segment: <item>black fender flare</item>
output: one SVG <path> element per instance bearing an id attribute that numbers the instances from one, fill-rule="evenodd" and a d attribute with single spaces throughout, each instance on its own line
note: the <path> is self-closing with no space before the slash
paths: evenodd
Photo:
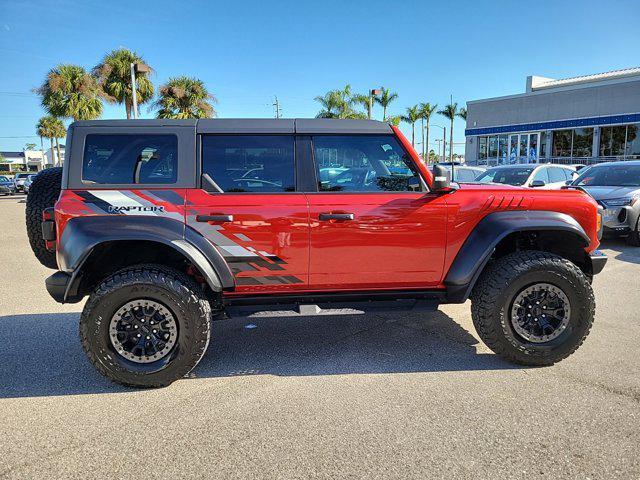
<path id="1" fill-rule="evenodd" d="M 232 290 L 235 286 L 234 278 L 225 260 L 215 247 L 202 236 L 179 220 L 157 216 L 102 215 L 78 217 L 69 220 L 59 240 L 57 257 L 59 268 L 71 277 L 67 285 L 64 301 L 77 289 L 79 276 L 84 263 L 89 257 L 94 249 L 102 243 L 125 240 L 137 240 L 158 242 L 171 247 L 190 260 L 204 276 L 210 288 L 215 292 L 226 290 Z"/>
<path id="2" fill-rule="evenodd" d="M 496 212 L 486 215 L 475 227 L 462 246 L 451 266 L 445 278 L 444 283 L 447 288 L 447 300 L 452 303 L 462 303 L 467 300 L 478 278 L 500 241 L 510 234 L 521 231 L 559 231 L 566 232 L 579 238 L 585 248 L 591 240 L 582 227 L 573 217 L 559 212 L 530 210 L 532 211 L 506 211 Z"/>

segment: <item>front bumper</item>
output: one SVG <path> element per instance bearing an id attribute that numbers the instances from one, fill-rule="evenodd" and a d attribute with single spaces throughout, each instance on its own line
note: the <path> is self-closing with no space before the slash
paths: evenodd
<path id="1" fill-rule="evenodd" d="M 591 265 L 591 274 L 596 275 L 602 271 L 608 259 L 604 253 L 599 250 L 595 250 L 589 253 L 589 258 Z"/>

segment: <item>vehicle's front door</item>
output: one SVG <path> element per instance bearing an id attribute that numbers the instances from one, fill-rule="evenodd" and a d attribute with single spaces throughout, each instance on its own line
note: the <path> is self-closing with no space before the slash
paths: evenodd
<path id="1" fill-rule="evenodd" d="M 294 135 L 202 135 L 202 166 L 203 188 L 187 192 L 187 226 L 197 230 L 212 242 L 227 261 L 236 281 L 236 293 L 282 292 L 308 288 L 309 235 L 308 208 L 305 194 L 296 192 L 294 149 Z"/>
<path id="2" fill-rule="evenodd" d="M 318 188 L 316 193 L 307 193 L 310 210 L 311 248 L 310 252 L 309 287 L 315 290 L 338 290 L 426 288 L 437 285 L 441 281 L 445 251 L 446 207 L 444 196 L 415 191 L 418 173 L 408 154 L 393 135 L 314 135 L 311 140 Z"/>

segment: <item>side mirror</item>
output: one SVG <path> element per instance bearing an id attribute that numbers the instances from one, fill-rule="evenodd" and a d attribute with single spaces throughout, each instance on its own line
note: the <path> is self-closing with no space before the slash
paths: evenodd
<path id="1" fill-rule="evenodd" d="M 433 167 L 433 171 L 434 179 L 432 189 L 435 192 L 445 192 L 451 190 L 451 171 L 443 166 L 436 164 Z"/>
<path id="2" fill-rule="evenodd" d="M 533 180 L 530 186 L 534 188 L 540 187 L 544 187 L 546 184 L 544 181 L 540 180 Z"/>

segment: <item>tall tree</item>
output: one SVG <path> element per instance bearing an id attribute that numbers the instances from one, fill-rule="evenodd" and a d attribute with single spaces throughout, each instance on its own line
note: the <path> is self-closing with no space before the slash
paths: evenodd
<path id="1" fill-rule="evenodd" d="M 401 117 L 402 121 L 411 124 L 412 130 L 412 145 L 415 149 L 415 124 L 420 118 L 420 107 L 417 105 L 406 109 L 406 114 Z"/>
<path id="2" fill-rule="evenodd" d="M 429 103 L 420 103 L 420 113 L 422 136 L 422 156 L 425 161 L 428 161 L 426 154 L 428 149 L 430 128 L 430 120 L 431 116 L 436 110 L 437 104 L 432 105 Z M 425 137 L 425 130 L 424 125 L 426 119 L 426 140 Z"/>
<path id="3" fill-rule="evenodd" d="M 52 116 L 47 116 L 40 118 L 36 126 L 37 134 L 42 137 L 49 139 L 50 143 L 50 150 L 51 154 L 52 162 L 55 166 L 54 142 L 53 139 L 55 135 L 55 129 L 54 124 L 57 119 Z"/>
<path id="4" fill-rule="evenodd" d="M 149 67 L 138 54 L 129 50 L 121 48 L 105 55 L 100 64 L 93 68 L 93 72 L 105 95 L 105 99 L 112 103 L 124 104 L 127 119 L 132 118 L 133 99 L 132 95 L 131 64 L 138 63 Z M 136 97 L 138 105 L 150 101 L 154 94 L 154 88 L 147 72 L 135 72 L 136 84 Z"/>
<path id="5" fill-rule="evenodd" d="M 461 118 L 466 121 L 467 119 L 467 109 L 465 108 L 461 108 L 457 114 L 457 116 Z"/>
<path id="6" fill-rule="evenodd" d="M 398 94 L 396 92 L 392 92 L 388 89 L 384 87 L 381 87 L 382 92 L 381 95 L 375 98 L 376 103 L 382 106 L 383 110 L 383 121 L 386 121 L 387 110 L 390 104 L 398 98 Z"/>
<path id="7" fill-rule="evenodd" d="M 354 94 L 352 98 L 353 103 L 362 107 L 367 113 L 366 118 L 371 119 L 372 117 L 372 112 L 371 110 L 372 106 L 372 102 L 370 103 L 371 99 L 369 95 L 365 94 Z"/>
<path id="8" fill-rule="evenodd" d="M 453 161 L 453 147 L 454 119 L 458 114 L 457 103 L 453 103 L 446 105 L 443 109 L 438 111 L 438 114 L 442 115 L 450 120 L 450 138 L 449 147 L 450 147 L 449 162 Z"/>
<path id="9" fill-rule="evenodd" d="M 217 115 L 213 105 L 217 100 L 213 94 L 209 93 L 205 85 L 201 80 L 184 76 L 170 78 L 166 84 L 160 87 L 159 92 L 160 95 L 154 106 L 158 109 L 157 118 L 176 119 L 203 118 L 211 118 Z"/>
<path id="10" fill-rule="evenodd" d="M 56 146 L 56 150 L 58 159 L 58 164 L 60 165 L 62 161 L 62 157 L 61 155 L 59 139 L 66 137 L 66 130 L 62 121 L 58 118 L 54 118 L 51 123 L 52 131 L 54 138 Z"/>
<path id="11" fill-rule="evenodd" d="M 36 144 L 34 143 L 26 143 L 24 147 L 24 150 L 27 151 L 31 150 L 35 150 L 36 146 Z"/>
<path id="12" fill-rule="evenodd" d="M 43 84 L 34 91 L 42 96 L 42 106 L 54 117 L 72 118 L 74 120 L 88 120 L 95 119 L 101 116 L 103 107 L 100 97 L 102 93 L 96 79 L 79 66 L 67 64 L 62 64 L 50 70 Z"/>
<path id="13" fill-rule="evenodd" d="M 391 124 L 395 126 L 399 126 L 402 121 L 402 116 L 400 115 L 391 115 L 387 117 L 386 121 Z"/>
<path id="14" fill-rule="evenodd" d="M 344 89 L 338 89 L 329 91 L 321 96 L 317 96 L 314 100 L 318 102 L 322 107 L 315 118 L 362 119 L 368 117 L 365 113 L 354 110 L 354 105 L 359 103 L 358 96 L 352 94 L 351 86 L 347 84 Z"/>

